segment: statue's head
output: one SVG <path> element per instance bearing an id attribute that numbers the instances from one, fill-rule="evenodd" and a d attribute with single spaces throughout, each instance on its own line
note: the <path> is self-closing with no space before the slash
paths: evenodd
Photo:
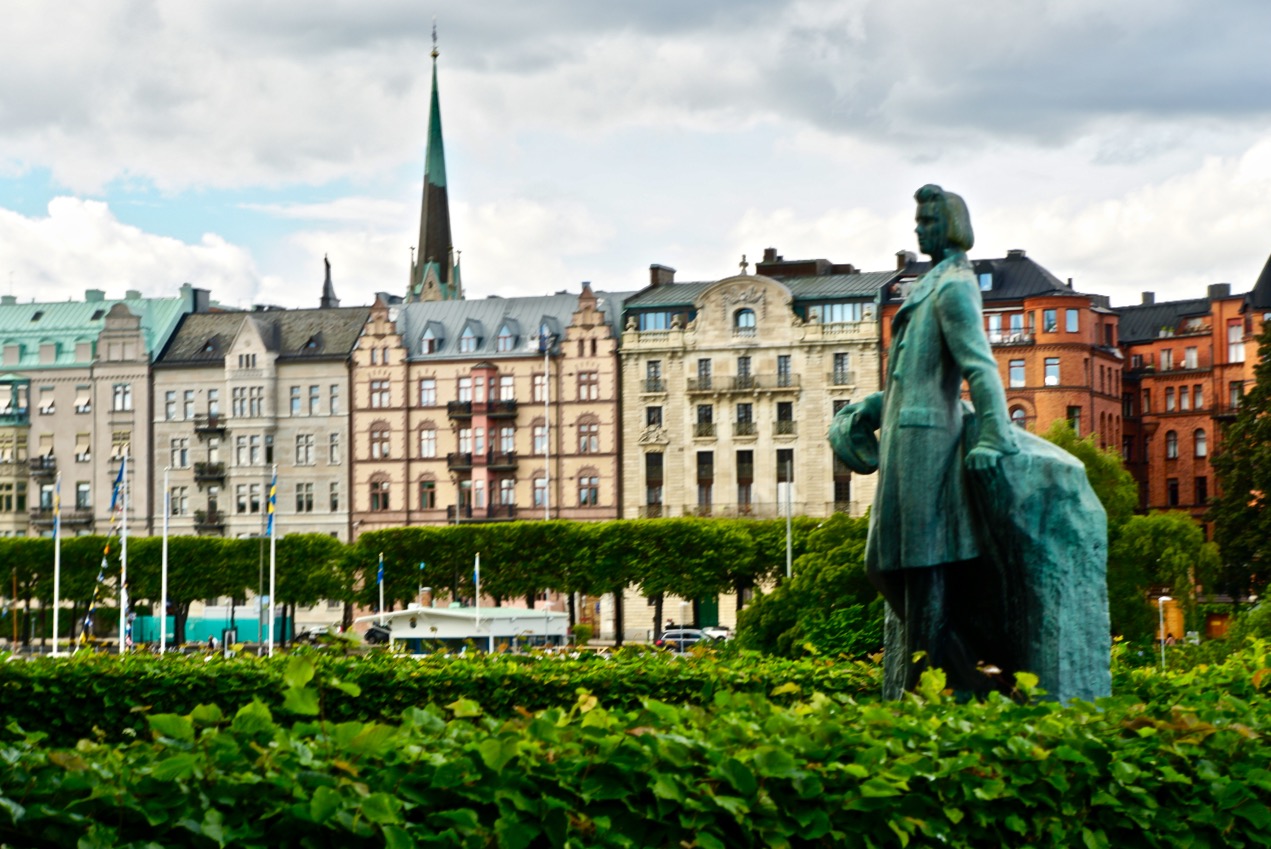
<path id="1" fill-rule="evenodd" d="M 959 195 L 943 190 L 939 185 L 927 184 L 914 193 L 918 208 L 916 214 L 916 231 L 921 251 L 938 261 L 950 249 L 966 251 L 974 245 L 974 236 L 966 204 Z"/>

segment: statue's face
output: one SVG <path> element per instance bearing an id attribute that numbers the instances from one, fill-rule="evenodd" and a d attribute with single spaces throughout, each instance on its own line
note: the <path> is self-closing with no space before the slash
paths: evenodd
<path id="1" fill-rule="evenodd" d="M 916 216 L 916 231 L 920 252 L 930 256 L 943 255 L 947 247 L 947 225 L 939 205 L 935 203 L 924 203 L 918 205 Z"/>

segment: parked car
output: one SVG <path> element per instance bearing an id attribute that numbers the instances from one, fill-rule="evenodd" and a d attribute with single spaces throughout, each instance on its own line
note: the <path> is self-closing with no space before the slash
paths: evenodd
<path id="1" fill-rule="evenodd" d="M 691 648 L 699 642 L 708 642 L 713 639 L 700 629 L 677 628 L 664 631 L 658 640 L 653 641 L 656 647 L 669 649 L 681 653 Z"/>
<path id="2" fill-rule="evenodd" d="M 732 638 L 732 633 L 727 627 L 719 626 L 706 626 L 701 629 L 706 636 L 718 640 L 727 640 Z"/>

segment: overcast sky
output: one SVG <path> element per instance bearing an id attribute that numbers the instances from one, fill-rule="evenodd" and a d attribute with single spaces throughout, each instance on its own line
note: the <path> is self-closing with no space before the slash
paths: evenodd
<path id="1" fill-rule="evenodd" d="M 440 85 L 453 230 L 468 298 L 576 291 L 584 279 L 608 291 L 640 288 L 652 262 L 676 267 L 678 280 L 717 280 L 774 246 L 787 258 L 822 257 L 871 270 L 893 267 L 895 251 L 914 248 L 912 192 L 933 181 L 967 198 L 982 258 L 1019 248 L 1082 291 L 1111 294 L 1114 304 L 1136 303 L 1145 289 L 1162 299 L 1197 297 L 1210 282 L 1249 289 L 1271 250 L 1271 8 L 1264 0 L 976 0 L 645 0 L 641 3 L 526 0 L 65 0 L 7 4 L 0 45 L 0 293 L 43 299 L 81 297 L 87 287 L 167 296 L 188 280 L 227 304 L 317 305 L 326 253 L 344 304 L 368 304 L 377 290 L 404 293 L 417 232 L 428 106 L 432 18 L 438 22 Z"/>

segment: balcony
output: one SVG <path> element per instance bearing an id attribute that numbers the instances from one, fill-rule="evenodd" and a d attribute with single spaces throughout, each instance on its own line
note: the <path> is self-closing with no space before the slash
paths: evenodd
<path id="1" fill-rule="evenodd" d="M 219 414 L 209 414 L 205 415 L 196 415 L 193 420 L 195 433 L 199 436 L 220 435 L 224 434 L 226 428 L 224 418 Z"/>
<path id="2" fill-rule="evenodd" d="M 515 452 L 492 452 L 487 453 L 486 463 L 487 467 L 496 471 L 508 471 L 515 470 L 518 464 L 517 457 Z"/>
<path id="3" fill-rule="evenodd" d="M 689 378 L 687 382 L 687 390 L 691 393 L 706 392 L 713 391 L 713 377 L 708 375 L 694 378 Z"/>
<path id="4" fill-rule="evenodd" d="M 447 467 L 451 470 L 470 470 L 473 466 L 473 456 L 472 452 L 453 452 L 447 454 Z"/>
<path id="5" fill-rule="evenodd" d="M 828 384 L 834 386 L 847 386 L 856 384 L 856 378 L 854 372 L 845 370 L 837 370 L 832 372 L 828 376 Z"/>
<path id="6" fill-rule="evenodd" d="M 221 511 L 214 509 L 210 510 L 194 510 L 194 525 L 196 533 L 218 533 L 223 532 L 225 525 L 225 514 Z"/>
<path id="7" fill-rule="evenodd" d="M 735 437 L 752 437 L 757 435 L 757 429 L 755 421 L 735 421 L 733 431 Z"/>
<path id="8" fill-rule="evenodd" d="M 515 418 L 518 408 L 518 402 L 514 399 L 508 399 L 506 400 L 491 400 L 487 406 L 487 415 L 491 418 Z"/>
<path id="9" fill-rule="evenodd" d="M 737 376 L 732 379 L 730 388 L 735 391 L 749 391 L 757 388 L 757 381 L 756 376 L 747 374 Z"/>
<path id="10" fill-rule="evenodd" d="M 451 505 L 446 508 L 447 521 L 452 523 L 478 521 L 509 521 L 517 518 L 517 509 L 515 504 L 498 504 L 485 507 L 474 507 L 470 505 Z"/>
<path id="11" fill-rule="evenodd" d="M 52 454 L 33 457 L 29 458 L 28 465 L 29 471 L 31 476 L 38 479 L 51 479 L 56 476 L 57 470 L 57 464 L 56 459 Z"/>
<path id="12" fill-rule="evenodd" d="M 447 413 L 450 418 L 470 418 L 472 415 L 472 401 L 453 401 L 447 403 Z"/>
<path id="13" fill-rule="evenodd" d="M 792 420 L 779 420 L 775 422 L 775 434 L 791 436 L 797 434 L 796 422 Z"/>
<path id="14" fill-rule="evenodd" d="M 645 393 L 662 393 L 666 392 L 666 386 L 665 381 L 659 377 L 657 378 L 646 378 L 642 383 L 642 391 Z"/>
<path id="15" fill-rule="evenodd" d="M 698 438 L 714 438 L 716 435 L 716 425 L 712 422 L 697 422 L 694 426 L 694 436 Z"/>
<path id="16" fill-rule="evenodd" d="M 996 332 L 992 332 L 988 333 L 990 344 L 994 346 L 1012 346 L 1033 345 L 1035 342 L 1035 334 L 1031 332 L 1026 332 L 1021 331 L 1008 333 Z"/>
<path id="17" fill-rule="evenodd" d="M 65 509 L 61 510 L 60 521 L 65 526 L 90 526 L 94 521 L 92 510 L 87 508 L 75 509 Z M 54 523 L 54 515 L 52 507 L 39 507 L 30 509 L 29 516 L 31 524 L 41 527 L 52 527 Z"/>
<path id="18" fill-rule="evenodd" d="M 194 478 L 196 482 L 206 482 L 223 481 L 225 477 L 225 464 L 222 462 L 196 462 L 194 465 Z"/>
<path id="19" fill-rule="evenodd" d="M 639 514 L 639 518 L 661 518 L 664 514 L 664 508 L 662 504 L 649 504 L 640 507 Z"/>

